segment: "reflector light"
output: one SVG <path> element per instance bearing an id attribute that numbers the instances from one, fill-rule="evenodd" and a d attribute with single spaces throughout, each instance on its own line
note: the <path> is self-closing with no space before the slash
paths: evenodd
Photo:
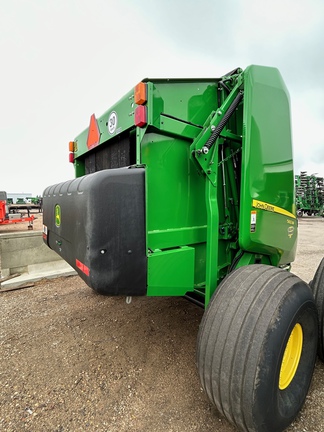
<path id="1" fill-rule="evenodd" d="M 100 138 L 100 132 L 97 121 L 94 114 L 93 114 L 90 119 L 90 123 L 89 128 L 87 140 L 87 146 L 89 150 L 93 148 L 99 144 Z"/>
<path id="2" fill-rule="evenodd" d="M 147 123 L 147 110 L 146 106 L 140 105 L 135 109 L 134 120 L 135 126 L 142 127 L 144 127 Z"/>
<path id="3" fill-rule="evenodd" d="M 70 163 L 74 163 L 74 154 L 73 153 L 69 153 L 69 161 Z"/>
<path id="4" fill-rule="evenodd" d="M 69 144 L 69 150 L 70 152 L 74 152 L 75 150 L 75 145 L 74 141 L 70 141 Z"/>
<path id="5" fill-rule="evenodd" d="M 77 259 L 76 260 L 76 264 L 77 268 L 79 268 L 85 275 L 89 276 L 90 272 L 90 270 L 87 266 Z"/>
<path id="6" fill-rule="evenodd" d="M 145 103 L 147 100 L 147 84 L 143 82 L 139 82 L 141 83 L 137 84 L 134 90 L 134 101 L 137 105 L 141 105 Z"/>

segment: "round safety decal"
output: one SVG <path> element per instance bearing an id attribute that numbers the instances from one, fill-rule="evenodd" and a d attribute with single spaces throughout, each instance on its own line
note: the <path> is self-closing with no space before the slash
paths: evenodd
<path id="1" fill-rule="evenodd" d="M 118 121 L 117 115 L 115 111 L 114 111 L 110 113 L 108 121 L 108 130 L 110 134 L 112 134 L 116 131 L 117 125 L 117 119 Z"/>

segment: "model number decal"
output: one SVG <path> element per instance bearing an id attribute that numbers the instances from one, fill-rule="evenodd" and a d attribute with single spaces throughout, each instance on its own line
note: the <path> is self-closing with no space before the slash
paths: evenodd
<path id="1" fill-rule="evenodd" d="M 294 226 L 289 226 L 287 230 L 288 232 L 288 237 L 291 238 L 292 238 L 292 237 L 294 233 Z"/>
<path id="2" fill-rule="evenodd" d="M 112 134 L 116 131 L 118 120 L 117 113 L 114 111 L 110 113 L 108 120 L 108 131 L 111 135 Z"/>

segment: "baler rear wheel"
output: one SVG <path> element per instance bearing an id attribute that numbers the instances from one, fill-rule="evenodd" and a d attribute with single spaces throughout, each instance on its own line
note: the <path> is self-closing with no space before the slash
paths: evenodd
<path id="1" fill-rule="evenodd" d="M 309 286 L 294 275 L 286 271 L 266 265 L 251 265 L 237 269 L 228 275 L 219 286 L 211 299 L 200 326 L 197 344 L 197 365 L 202 385 L 210 400 L 223 415 L 241 431 L 252 432 L 280 432 L 290 424 L 299 412 L 305 400 L 312 377 L 316 357 L 318 320 L 314 299 Z"/>
<path id="2" fill-rule="evenodd" d="M 321 360 L 324 361 L 324 257 L 318 267 L 314 277 L 310 285 L 314 295 L 316 306 L 318 311 L 319 323 L 319 327 L 318 350 L 318 355 Z"/>

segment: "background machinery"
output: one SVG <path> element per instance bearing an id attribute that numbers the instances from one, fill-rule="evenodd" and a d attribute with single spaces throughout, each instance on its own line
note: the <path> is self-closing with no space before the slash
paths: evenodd
<path id="1" fill-rule="evenodd" d="M 0 226 L 3 225 L 13 224 L 25 222 L 28 222 L 28 229 L 33 229 L 33 221 L 35 218 L 34 216 L 29 214 L 29 210 L 28 212 L 28 216 L 26 217 L 24 216 L 20 213 L 12 213 L 10 210 L 10 205 L 7 204 L 7 193 L 4 191 L 0 191 Z"/>
<path id="2" fill-rule="evenodd" d="M 323 177 L 318 177 L 314 174 L 310 175 L 307 175 L 307 171 L 302 171 L 299 175 L 295 175 L 296 204 L 297 208 L 297 215 L 300 216 L 306 215 L 311 216 L 324 216 L 324 181 Z"/>

